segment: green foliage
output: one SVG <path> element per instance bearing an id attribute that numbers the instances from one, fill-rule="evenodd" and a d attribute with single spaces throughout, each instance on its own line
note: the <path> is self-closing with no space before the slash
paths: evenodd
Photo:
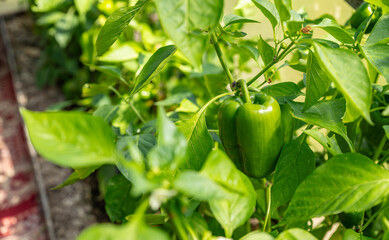
<path id="1" fill-rule="evenodd" d="M 99 224 L 84 230 L 77 239 L 193 239 L 212 240 L 221 237 L 245 240 L 258 239 L 322 239 L 328 233 L 334 239 L 388 239 L 389 154 L 388 150 L 389 126 L 386 121 L 389 115 L 389 86 L 381 80 L 389 81 L 389 5 L 383 0 L 369 0 L 375 10 L 383 13 L 369 34 L 368 28 L 372 15 L 365 19 L 357 29 L 339 23 L 328 14 L 316 19 L 308 19 L 309 13 L 294 10 L 290 0 L 263 0 L 239 1 L 238 6 L 223 16 L 224 0 L 154 0 L 49 1 L 38 0 L 30 7 L 36 18 L 36 26 L 44 38 L 45 50 L 38 73 L 38 84 L 61 82 L 70 100 L 51 108 L 54 112 L 37 113 L 21 109 L 31 140 L 38 153 L 56 164 L 75 170 L 58 188 L 65 187 L 98 171 L 99 186 L 111 221 L 122 225 Z M 285 126 L 290 125 L 291 132 L 286 131 L 265 146 L 268 151 L 278 143 L 283 145 L 280 154 L 275 157 L 275 171 L 260 179 L 247 177 L 224 152 L 228 151 L 225 136 L 219 136 L 217 112 L 226 97 L 239 98 L 244 89 L 235 83 L 244 78 L 251 93 L 265 92 L 291 112 L 288 119 L 281 117 Z M 364 212 L 364 220 L 358 223 L 358 229 L 345 229 L 336 213 Z M 298 72 L 300 79 L 282 79 L 286 67 Z M 259 141 L 246 137 L 236 148 L 241 149 Z M 266 24 L 273 29 L 272 36 L 258 34 Z M 260 29 L 250 34 L 243 32 L 246 23 Z M 269 20 L 258 24 L 253 14 L 260 14 Z M 329 36 L 317 37 L 317 29 Z M 268 121 L 271 127 L 281 119 Z M 284 139 L 285 133 L 294 137 Z M 73 111 L 59 111 L 64 107 Z"/>

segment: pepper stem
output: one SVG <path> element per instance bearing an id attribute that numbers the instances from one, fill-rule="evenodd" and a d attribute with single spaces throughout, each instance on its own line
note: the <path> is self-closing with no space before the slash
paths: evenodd
<path id="1" fill-rule="evenodd" d="M 240 79 L 238 82 L 238 86 L 240 89 L 242 93 L 243 101 L 245 103 L 251 103 L 251 101 L 248 88 L 246 82 L 244 80 Z"/>

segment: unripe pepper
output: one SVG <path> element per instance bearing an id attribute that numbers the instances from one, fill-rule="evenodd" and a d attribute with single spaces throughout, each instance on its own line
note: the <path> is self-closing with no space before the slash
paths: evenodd
<path id="1" fill-rule="evenodd" d="M 277 159 L 284 142 L 284 138 L 281 127 L 281 111 L 279 105 L 275 99 L 261 92 L 254 94 L 251 98 L 245 82 L 241 79 L 238 83 L 242 91 L 242 100 L 238 97 L 233 97 L 226 100 L 222 105 L 219 111 L 219 133 L 225 150 L 232 160 L 237 163 L 237 166 L 249 176 L 257 178 L 262 178 L 268 176 L 275 168 Z"/>
<path id="2" fill-rule="evenodd" d="M 350 24 L 353 28 L 357 29 L 361 23 L 373 13 L 373 9 L 369 3 L 363 2 L 356 10 L 350 19 Z M 377 22 L 381 15 L 380 11 L 377 10 L 372 17 L 369 25 L 367 29 L 366 28 L 366 33 L 370 33 L 374 26 L 376 22 Z"/>
<path id="3" fill-rule="evenodd" d="M 339 218 L 342 224 L 347 228 L 351 228 L 355 230 L 360 228 L 362 226 L 364 217 L 364 212 L 362 211 L 360 212 L 351 212 L 347 213 L 343 212 L 339 214 L 338 215 Z"/>

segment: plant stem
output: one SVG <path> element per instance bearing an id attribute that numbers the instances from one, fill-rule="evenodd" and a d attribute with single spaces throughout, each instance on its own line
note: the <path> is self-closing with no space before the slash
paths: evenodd
<path id="1" fill-rule="evenodd" d="M 174 227 L 177 231 L 177 233 L 179 237 L 179 239 L 184 240 L 189 240 L 189 238 L 185 230 L 185 227 L 182 222 L 180 217 L 180 213 L 178 209 L 177 208 L 176 201 L 174 201 L 169 204 L 169 216 L 173 223 Z"/>
<path id="2" fill-rule="evenodd" d="M 233 77 L 227 65 L 218 42 L 216 35 L 214 31 L 211 31 L 210 34 L 212 43 L 214 47 L 220 62 L 225 73 L 226 74 L 230 84 L 231 86 L 233 82 Z"/>
<path id="3" fill-rule="evenodd" d="M 267 207 L 265 220 L 263 228 L 264 233 L 265 232 L 271 232 L 271 196 L 271 184 L 267 182 L 265 178 L 263 180 L 266 187 L 266 203 Z"/>
<path id="4" fill-rule="evenodd" d="M 280 54 L 273 59 L 273 61 L 269 62 L 262 70 L 249 81 L 248 81 L 247 85 L 251 85 L 253 83 L 260 77 L 269 69 L 275 64 L 284 58 L 284 56 L 292 46 L 293 46 L 294 42 L 291 42 Z"/>
<path id="5" fill-rule="evenodd" d="M 131 101 L 130 99 L 128 102 L 131 108 L 143 124 L 147 123 L 145 121 L 139 112 L 135 107 Z"/>
<path id="6" fill-rule="evenodd" d="M 247 85 L 245 81 L 241 79 L 241 80 L 238 81 L 238 86 L 240 89 L 242 93 L 244 103 L 251 103 L 251 101 L 249 91 Z"/>
<path id="7" fill-rule="evenodd" d="M 386 208 L 389 207 L 389 204 L 386 205 L 382 207 L 370 217 L 368 221 L 361 227 L 361 232 L 360 230 L 361 234 L 375 218 Z"/>
<path id="8" fill-rule="evenodd" d="M 375 153 L 372 160 L 375 161 L 377 160 L 380 155 L 387 140 L 386 133 L 382 138 L 376 151 L 375 152 Z"/>

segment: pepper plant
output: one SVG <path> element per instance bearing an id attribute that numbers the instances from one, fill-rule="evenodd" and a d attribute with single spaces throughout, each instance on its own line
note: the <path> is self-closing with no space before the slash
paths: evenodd
<path id="1" fill-rule="evenodd" d="M 389 76 L 389 5 L 383 0 L 369 0 L 373 11 L 358 26 L 340 25 L 331 15 L 309 20 L 307 14 L 294 11 L 290 0 L 263 0 L 241 1 L 235 13 L 223 16 L 223 0 L 140 0 L 132 5 L 117 9 L 108 18 L 98 34 L 89 67 L 110 74 L 109 84 L 92 82 L 83 88 L 85 98 L 79 103 L 86 111 L 33 112 L 21 109 L 33 145 L 42 156 L 56 164 L 74 169 L 73 173 L 59 188 L 83 179 L 97 170 L 108 216 L 112 222 L 91 226 L 80 234 L 80 239 L 286 239 L 389 239 L 389 182 L 387 141 L 389 134 L 388 86 Z M 124 42 L 120 35 L 128 33 L 134 28 L 132 44 L 139 50 L 136 66 L 140 66 L 135 75 L 122 75 L 132 62 L 118 60 L 121 65 L 104 65 L 100 57 Z M 245 24 L 259 24 L 244 15 L 247 8 L 254 9 L 267 18 L 273 31 L 273 39 L 264 38 L 259 27 L 255 40 L 247 38 L 241 27 Z M 163 32 L 154 44 L 154 54 L 145 54 L 145 49 L 150 50 L 144 40 L 149 32 L 136 31 L 137 20 L 145 13 L 153 13 L 155 30 Z M 289 67 L 302 73 L 302 81 L 279 80 L 279 72 Z M 150 108 L 140 108 L 136 103 L 151 91 L 156 93 L 145 100 Z M 382 13 L 369 34 L 365 32 L 378 11 Z M 323 29 L 329 36 L 316 37 L 315 29 Z"/>

